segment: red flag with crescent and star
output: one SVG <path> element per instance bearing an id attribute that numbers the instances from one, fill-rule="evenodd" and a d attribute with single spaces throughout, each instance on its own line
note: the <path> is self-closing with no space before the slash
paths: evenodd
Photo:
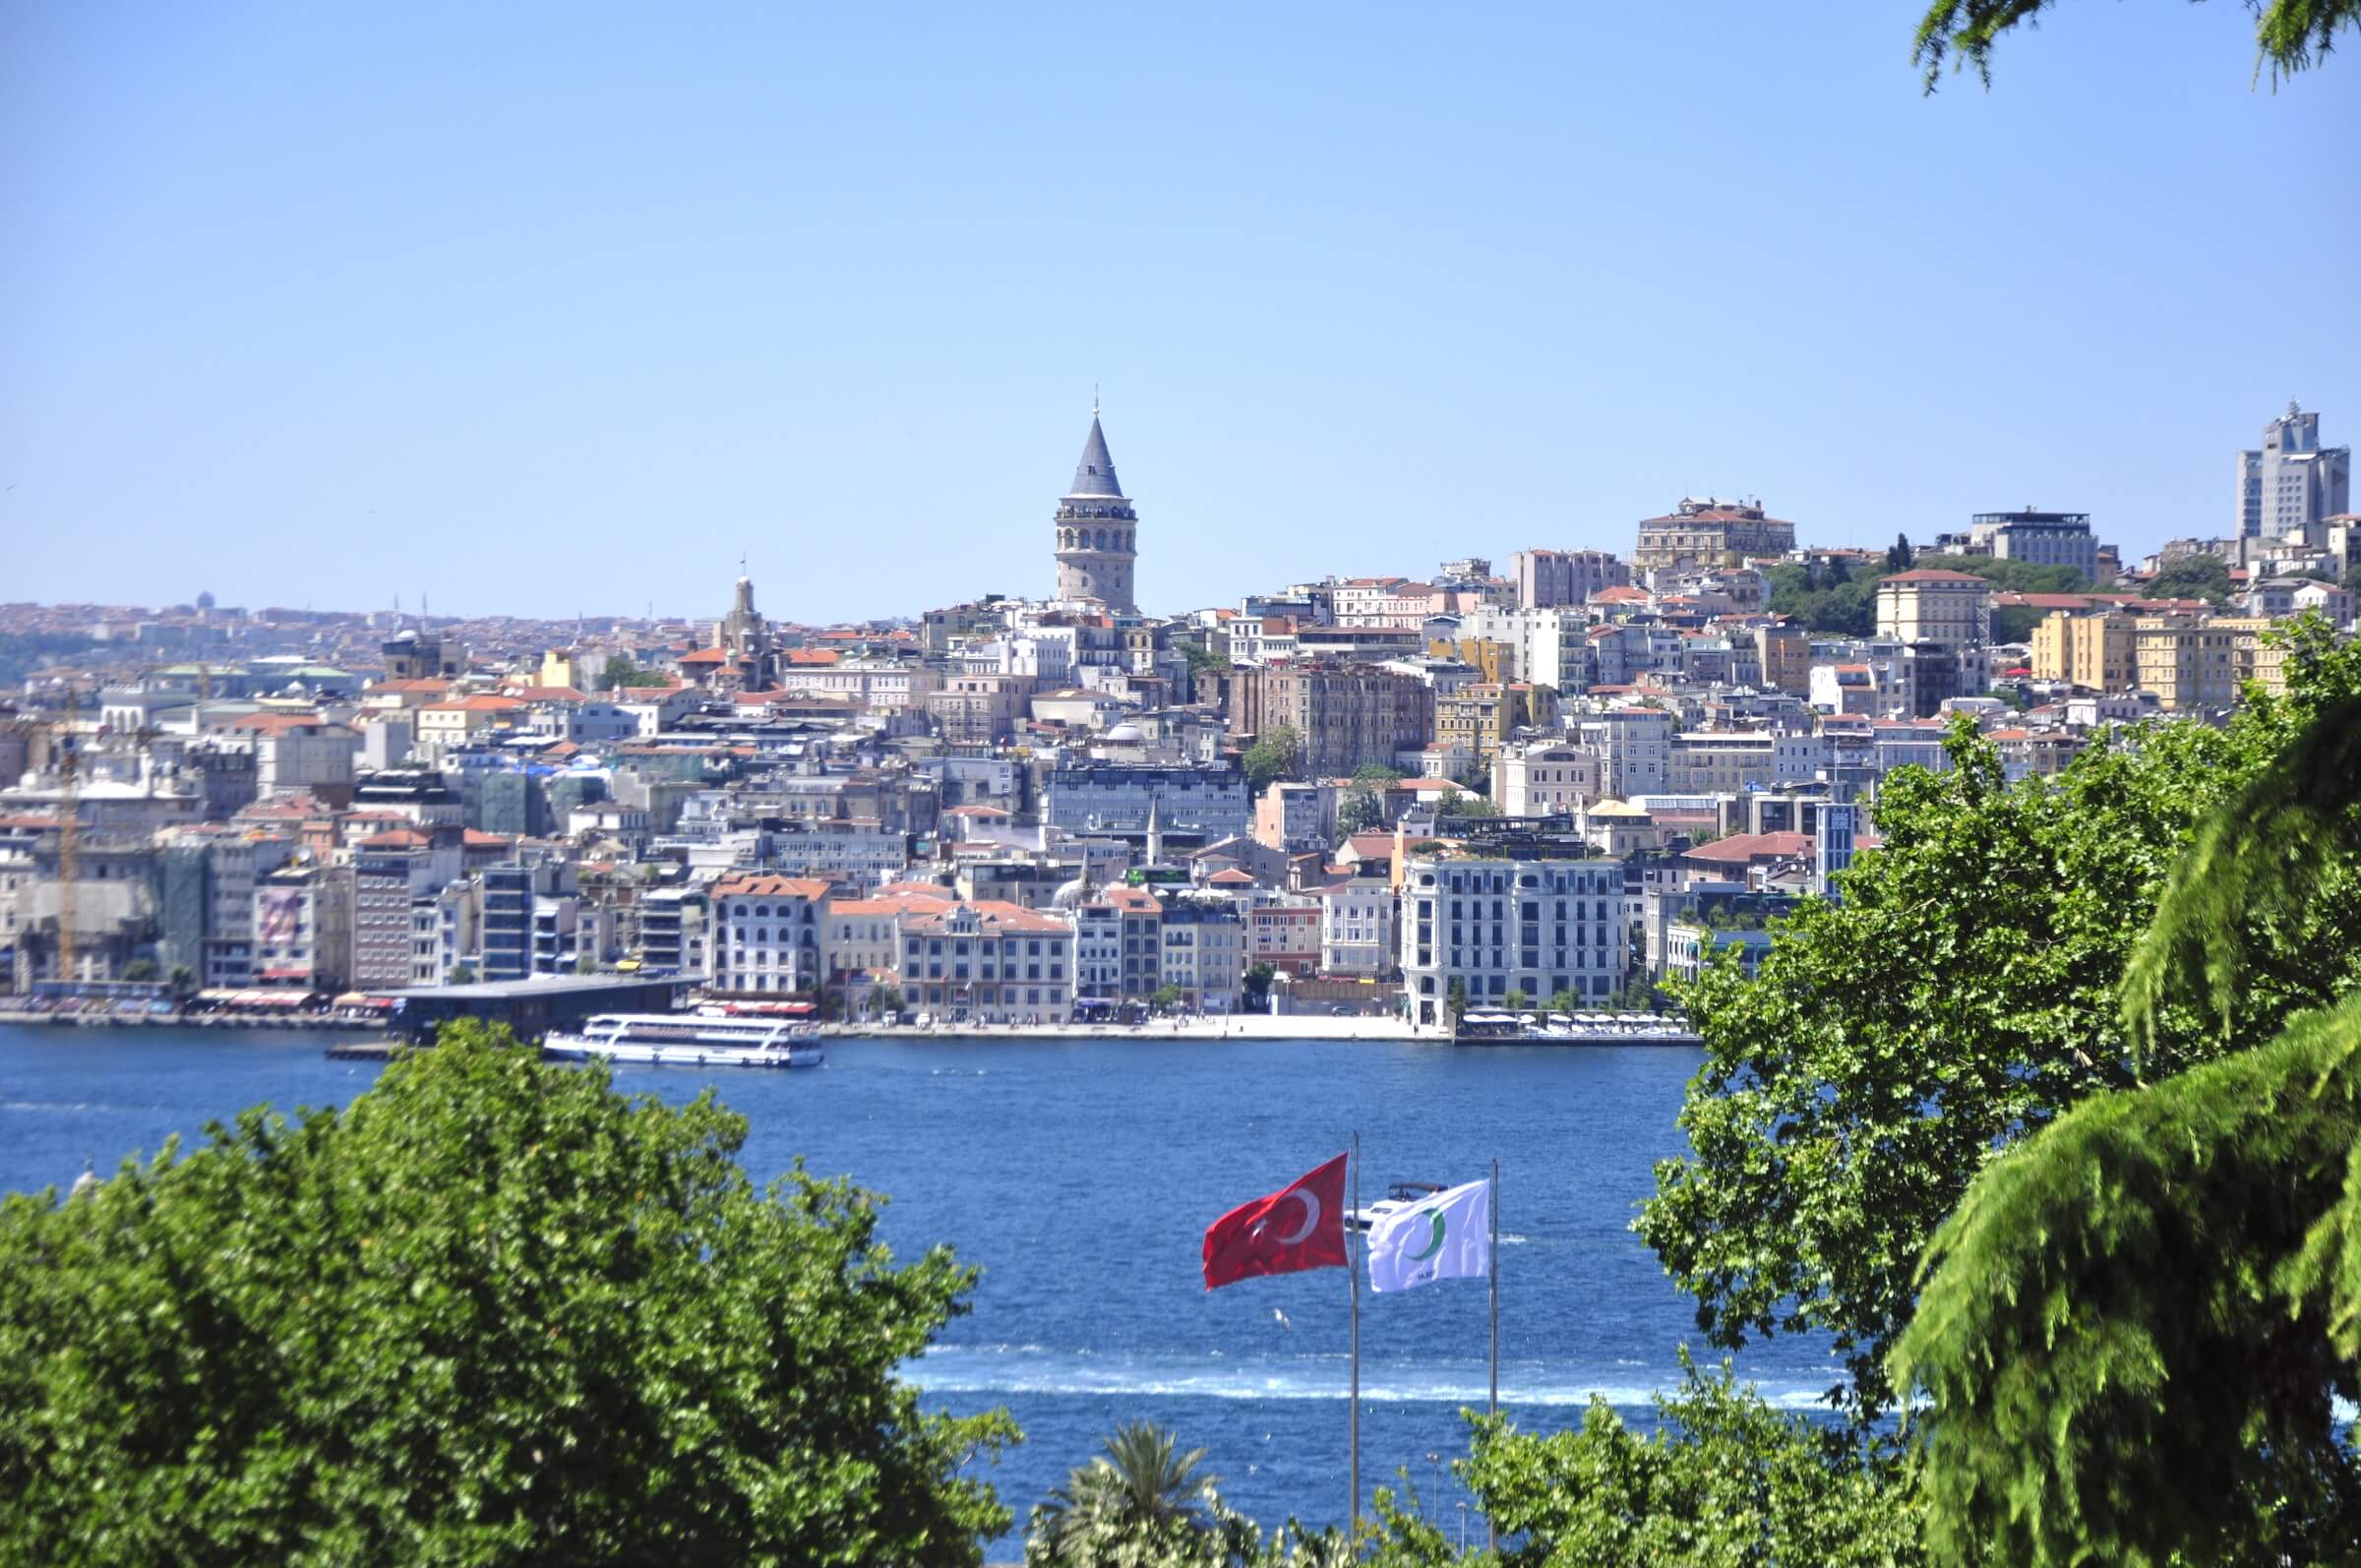
<path id="1" fill-rule="evenodd" d="M 1208 1227 L 1203 1242 L 1203 1270 L 1208 1291 L 1248 1278 L 1350 1265 L 1345 1242 L 1347 1156 L 1342 1154 L 1282 1189 L 1235 1208 Z"/>

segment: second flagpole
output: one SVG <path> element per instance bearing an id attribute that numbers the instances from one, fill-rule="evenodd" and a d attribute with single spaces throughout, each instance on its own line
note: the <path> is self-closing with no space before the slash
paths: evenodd
<path id="1" fill-rule="evenodd" d="M 1489 1278 L 1490 1380 L 1487 1413 L 1496 1417 L 1498 1408 L 1499 1354 L 1499 1162 L 1495 1157 L 1491 1163 L 1491 1186 L 1487 1196 L 1490 1231 L 1490 1253 L 1487 1271 Z M 1487 1528 L 1492 1548 L 1497 1549 L 1497 1526 L 1490 1519 L 1487 1510 Z"/>
<path id="2" fill-rule="evenodd" d="M 1360 1251 L 1364 1242 L 1355 1240 L 1361 1236 L 1358 1185 L 1361 1163 L 1359 1131 L 1355 1131 L 1350 1169 L 1351 1196 L 1346 1227 L 1349 1274 L 1351 1278 L 1351 1376 L 1349 1432 L 1349 1465 L 1352 1493 L 1350 1515 L 1353 1539 L 1358 1543 L 1360 1517 L 1360 1323 L 1359 1304 Z"/>

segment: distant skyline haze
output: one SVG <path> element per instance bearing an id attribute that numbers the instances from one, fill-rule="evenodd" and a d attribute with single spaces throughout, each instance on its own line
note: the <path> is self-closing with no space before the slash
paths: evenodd
<path id="1" fill-rule="evenodd" d="M 1539 546 L 1631 550 L 1635 523 L 1690 495 L 1756 496 L 1811 544 L 1880 545 L 2023 505 L 2083 512 L 2129 556 L 2233 527 L 2235 456 L 2292 397 L 2320 411 L 2329 444 L 2361 444 L 2361 216 L 2354 61 L 2257 88 L 2245 7 L 2066 5 L 2014 46 L 1989 93 L 1961 78 L 1927 98 L 1908 57 L 1918 7 L 1865 1 L 1795 10 L 1727 3 L 1666 21 L 1635 8 L 1100 11 L 345 7 L 18 4 L 0 13 L 0 599 L 384 608 L 429 593 L 439 614 L 720 615 L 743 551 L 767 615 L 825 623 L 1052 588 L 1053 518 L 1102 391 L 1111 452 L 1138 513 L 1138 599 L 1168 614 L 1319 574 L 1429 573 L 1440 560 Z"/>

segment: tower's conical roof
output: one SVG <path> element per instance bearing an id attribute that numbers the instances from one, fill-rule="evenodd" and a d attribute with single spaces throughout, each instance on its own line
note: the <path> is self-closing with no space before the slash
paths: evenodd
<path id="1" fill-rule="evenodd" d="M 1068 495 L 1120 498 L 1122 494 L 1096 412 Z"/>

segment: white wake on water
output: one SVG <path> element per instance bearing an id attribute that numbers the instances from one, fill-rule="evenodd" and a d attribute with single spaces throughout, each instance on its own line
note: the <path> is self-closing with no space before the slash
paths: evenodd
<path id="1" fill-rule="evenodd" d="M 938 1346 L 905 1367 L 910 1380 L 928 1392 L 998 1395 L 1191 1397 L 1233 1400 L 1345 1400 L 1350 1375 L 1343 1356 L 1231 1357 L 1215 1350 L 1198 1357 L 1115 1355 L 1052 1352 L 1038 1346 Z M 1675 1385 L 1676 1377 L 1652 1385 L 1633 1381 L 1628 1362 L 1611 1370 L 1529 1363 L 1502 1364 L 1502 1403 L 1530 1407 L 1585 1407 L 1595 1395 L 1617 1407 L 1646 1407 L 1658 1392 Z M 1361 1396 L 1368 1402 L 1483 1405 L 1487 1397 L 1487 1365 L 1481 1360 L 1408 1365 L 1363 1359 Z M 1767 1384 L 1759 1386 L 1763 1399 L 1778 1407 L 1801 1410 L 1819 1408 L 1827 1384 Z"/>

